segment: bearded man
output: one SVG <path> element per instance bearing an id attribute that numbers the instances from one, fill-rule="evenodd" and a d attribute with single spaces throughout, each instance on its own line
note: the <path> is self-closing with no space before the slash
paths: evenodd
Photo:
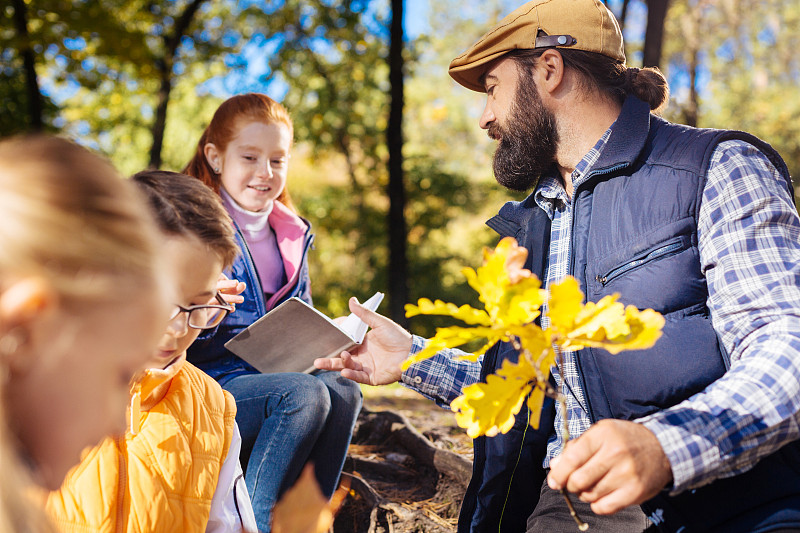
<path id="1" fill-rule="evenodd" d="M 488 95 L 480 124 L 498 144 L 494 159 L 495 176 L 500 184 L 515 190 L 534 190 L 525 201 L 508 203 L 487 223 L 502 236 L 513 236 L 529 250 L 528 268 L 549 286 L 569 274 L 577 278 L 589 302 L 617 292 L 624 303 L 660 311 L 666 320 L 661 339 L 651 349 L 612 355 L 595 347 L 563 355 L 563 364 L 553 370 L 556 387 L 567 399 L 569 434 L 580 437 L 564 447 L 562 415 L 546 403 L 538 430 L 529 429 L 524 405 L 509 433 L 476 440 L 473 477 L 462 505 L 458 532 L 573 532 L 576 527 L 559 490 L 576 494 L 578 513 L 594 531 L 613 533 L 652 531 L 697 532 L 800 531 L 800 305 L 800 225 L 787 166 L 768 144 L 744 132 L 690 128 L 663 121 L 656 113 L 666 102 L 669 89 L 658 70 L 626 68 L 621 29 L 600 0 L 534 0 L 513 11 L 450 65 L 450 75 L 462 86 Z M 447 350 L 400 373 L 399 364 L 427 342 L 404 331 L 394 323 L 353 303 L 350 308 L 374 328 L 359 349 L 317 364 L 322 368 L 341 370 L 343 376 L 374 385 L 398 381 L 447 406 L 466 386 L 484 378 L 519 353 L 508 343 L 498 343 L 476 363 L 458 360 L 458 350 Z M 541 326 L 549 326 L 545 308 Z"/>

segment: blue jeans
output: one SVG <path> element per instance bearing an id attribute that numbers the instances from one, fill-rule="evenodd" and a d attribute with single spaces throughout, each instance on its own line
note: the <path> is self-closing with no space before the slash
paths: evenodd
<path id="1" fill-rule="evenodd" d="M 242 436 L 241 460 L 259 531 L 265 533 L 271 530 L 271 510 L 283 492 L 292 486 L 307 462 L 314 462 L 316 475 L 323 493 L 329 498 L 336 488 L 346 456 L 356 419 L 361 408 L 362 398 L 359 386 L 335 372 L 322 372 L 316 375 L 297 373 L 255 374 L 239 375 L 223 383 L 222 387 L 234 396 L 237 406 L 236 420 Z"/>

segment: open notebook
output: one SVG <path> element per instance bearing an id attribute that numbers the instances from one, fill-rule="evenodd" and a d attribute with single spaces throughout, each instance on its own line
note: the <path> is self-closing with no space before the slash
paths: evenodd
<path id="1" fill-rule="evenodd" d="M 362 342 L 368 328 L 367 324 L 351 313 L 341 324 L 337 324 L 325 315 L 298 298 L 290 298 L 279 305 L 227 342 L 225 347 L 263 373 L 292 372 L 310 372 L 314 370 L 313 361 L 318 358 L 335 356 Z M 369 309 L 375 311 L 385 295 L 379 292 L 362 304 Z"/>

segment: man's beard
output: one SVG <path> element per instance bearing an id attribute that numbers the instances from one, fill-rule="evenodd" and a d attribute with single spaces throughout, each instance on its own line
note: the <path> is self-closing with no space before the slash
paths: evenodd
<path id="1" fill-rule="evenodd" d="M 496 121 L 489 126 L 488 133 L 491 138 L 500 139 L 493 160 L 493 168 L 496 180 L 506 188 L 517 191 L 525 191 L 534 187 L 541 175 L 550 169 L 555 162 L 558 137 L 555 118 L 552 112 L 545 108 L 538 93 L 532 76 L 522 74 L 516 95 L 510 109 L 506 124 L 502 125 Z"/>

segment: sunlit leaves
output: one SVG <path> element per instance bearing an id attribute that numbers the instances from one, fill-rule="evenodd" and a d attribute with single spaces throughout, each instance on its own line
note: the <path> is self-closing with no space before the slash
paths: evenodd
<path id="1" fill-rule="evenodd" d="M 451 403 L 451 409 L 455 412 L 458 425 L 467 429 L 468 435 L 473 438 L 482 435 L 491 436 L 509 431 L 514 423 L 515 417 L 529 393 L 528 404 L 531 414 L 530 426 L 537 427 L 544 398 L 544 389 L 550 367 L 554 362 L 552 350 L 546 349 L 535 361 L 529 351 L 523 351 L 517 364 L 506 360 L 495 374 L 487 376 L 486 383 L 478 383 L 465 387 L 462 394 Z"/>
<path id="2" fill-rule="evenodd" d="M 576 279 L 570 277 L 550 287 L 551 296 L 549 303 L 552 334 L 555 342 L 564 350 L 575 350 L 590 346 L 602 348 L 614 353 L 624 350 L 643 349 L 652 346 L 659 337 L 665 320 L 660 314 L 652 310 L 639 311 L 633 306 L 626 307 L 617 300 L 617 295 L 606 296 L 599 301 L 582 304 L 583 296 Z"/>
<path id="3" fill-rule="evenodd" d="M 551 326 L 544 332 L 535 322 L 548 295 L 540 286 L 539 280 L 524 268 L 528 250 L 518 246 L 514 238 L 504 238 L 495 249 L 484 251 L 484 264 L 475 271 L 468 268 L 463 271 L 470 286 L 478 293 L 486 311 L 422 298 L 417 305 L 406 305 L 407 315 L 444 315 L 459 319 L 472 327 L 453 326 L 439 329 L 423 350 L 406 361 L 403 368 L 432 356 L 444 348 L 456 347 L 478 339 L 486 341 L 472 357 L 473 361 L 497 341 L 513 341 L 521 348 L 517 363 L 506 360 L 495 374 L 487 376 L 486 382 L 465 387 L 462 395 L 450 403 L 458 423 L 473 438 L 482 435 L 491 436 L 509 431 L 527 397 L 531 426 L 538 427 L 542 406 L 546 395 L 556 395 L 549 387 L 550 368 L 556 363 L 556 347 L 561 350 L 575 350 L 586 347 L 598 347 L 614 353 L 624 350 L 650 348 L 660 336 L 664 323 L 663 316 L 652 310 L 640 311 L 617 301 L 618 295 L 606 296 L 597 302 L 585 302 L 576 278 L 568 277 L 550 287 L 548 305 Z"/>
<path id="4" fill-rule="evenodd" d="M 530 380 L 512 379 L 505 379 L 497 375 L 488 375 L 485 383 L 477 383 L 464 388 L 463 394 L 451 402 L 451 409 L 456 412 L 456 419 L 459 426 L 465 428 L 472 439 L 481 435 L 494 436 L 499 432 L 504 433 L 508 432 L 513 425 L 515 415 L 519 412 L 521 405 L 532 386 Z"/>
<path id="5" fill-rule="evenodd" d="M 446 303 L 440 300 L 432 301 L 426 298 L 423 298 L 418 301 L 418 305 L 416 306 L 410 304 L 406 306 L 406 316 L 410 317 L 423 314 L 428 315 L 446 315 L 460 320 L 468 324 L 490 326 L 491 322 L 488 315 L 485 311 L 475 309 L 467 305 L 463 305 L 459 307 L 451 303 Z"/>
<path id="6" fill-rule="evenodd" d="M 425 349 L 405 360 L 402 365 L 402 369 L 406 370 L 410 365 L 431 357 L 436 353 L 446 348 L 454 348 L 476 339 L 487 339 L 483 347 L 473 354 L 473 360 L 479 355 L 487 350 L 491 345 L 500 340 L 506 340 L 501 333 L 494 329 L 485 327 L 463 328 L 455 326 L 439 328 L 434 338 L 430 340 Z"/>

